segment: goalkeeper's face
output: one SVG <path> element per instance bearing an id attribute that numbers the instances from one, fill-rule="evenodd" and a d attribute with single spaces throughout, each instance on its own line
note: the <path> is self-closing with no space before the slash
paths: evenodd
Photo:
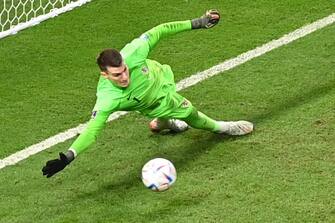
<path id="1" fill-rule="evenodd" d="M 108 66 L 106 71 L 101 72 L 102 75 L 106 78 L 111 81 L 118 86 L 122 87 L 126 87 L 128 86 L 130 82 L 129 75 L 129 70 L 126 64 L 122 63 L 121 66 L 117 67 L 114 67 Z"/>

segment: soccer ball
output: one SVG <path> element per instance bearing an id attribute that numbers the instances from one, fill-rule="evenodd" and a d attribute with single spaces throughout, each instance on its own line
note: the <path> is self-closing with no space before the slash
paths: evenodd
<path id="1" fill-rule="evenodd" d="M 143 166 L 142 171 L 142 180 L 145 186 L 151 190 L 161 192 L 159 191 L 164 191 L 170 188 L 172 184 L 176 181 L 177 176 L 176 174 L 176 170 L 174 166 L 169 160 L 161 158 L 156 158 L 149 161 Z"/>

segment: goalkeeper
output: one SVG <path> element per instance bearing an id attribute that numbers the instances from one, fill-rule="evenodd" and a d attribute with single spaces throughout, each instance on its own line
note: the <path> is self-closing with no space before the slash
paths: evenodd
<path id="1" fill-rule="evenodd" d="M 60 158 L 48 161 L 42 170 L 43 174 L 49 177 L 62 170 L 80 154 L 86 150 L 95 140 L 105 125 L 110 114 L 116 111 L 138 111 L 149 118 L 153 118 L 149 125 L 150 129 L 154 132 L 158 132 L 167 129 L 177 132 L 181 132 L 187 130 L 188 126 L 213 132 L 231 135 L 242 135 L 250 133 L 253 129 L 253 124 L 246 121 L 229 122 L 221 121 L 215 121 L 199 111 L 185 98 L 176 92 L 176 86 L 174 82 L 174 75 L 169 65 L 163 65 L 153 60 L 147 59 L 148 55 L 158 42 L 161 39 L 175 34 L 184 31 L 203 28 L 207 29 L 216 25 L 220 19 L 220 13 L 216 10 L 209 10 L 202 17 L 191 20 L 172 22 L 159 25 L 146 32 L 125 46 L 120 52 L 114 49 L 106 49 L 101 52 L 97 59 L 97 63 L 101 71 L 101 75 L 97 87 L 97 100 L 90 120 L 87 127 L 84 131 L 74 142 L 70 147 L 66 154 L 60 153 Z"/>

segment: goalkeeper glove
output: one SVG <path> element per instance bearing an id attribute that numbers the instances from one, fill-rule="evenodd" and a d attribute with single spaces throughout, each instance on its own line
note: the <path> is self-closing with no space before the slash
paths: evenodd
<path id="1" fill-rule="evenodd" d="M 219 21 L 220 19 L 220 15 L 219 11 L 214 9 L 211 9 L 207 11 L 206 12 L 202 17 L 194 19 L 191 20 L 192 28 L 192 29 L 207 28 L 211 28 L 216 25 Z"/>
<path id="2" fill-rule="evenodd" d="M 62 170 L 68 165 L 69 165 L 72 160 L 74 159 L 74 155 L 72 151 L 68 151 L 66 155 L 63 152 L 59 153 L 60 158 L 58 159 L 51 160 L 47 161 L 45 166 L 42 169 L 43 175 L 46 175 L 47 179 L 48 178 L 52 176 L 58 172 Z"/>

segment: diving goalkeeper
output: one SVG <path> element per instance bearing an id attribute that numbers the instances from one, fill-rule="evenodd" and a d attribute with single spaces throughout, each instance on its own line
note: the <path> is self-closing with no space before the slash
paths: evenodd
<path id="1" fill-rule="evenodd" d="M 217 121 L 210 118 L 196 109 L 187 99 L 176 92 L 176 87 L 173 73 L 169 65 L 163 65 L 153 60 L 147 59 L 149 53 L 153 49 L 160 39 L 185 31 L 203 28 L 206 29 L 211 28 L 217 24 L 220 19 L 220 13 L 216 10 L 209 10 L 202 17 L 190 20 L 184 21 L 171 22 L 159 25 L 146 32 L 125 46 L 120 52 L 115 49 L 106 49 L 101 52 L 97 58 L 97 63 L 100 69 L 100 77 L 97 88 L 97 98 L 96 103 L 93 109 L 92 116 L 87 127 L 79 137 L 75 140 L 66 153 L 60 153 L 60 158 L 48 161 L 42 170 L 43 174 L 49 177 L 62 170 L 74 160 L 77 156 L 83 152 L 94 142 L 105 125 L 110 114 L 116 111 L 138 111 L 148 117 L 153 119 L 149 125 L 150 129 L 154 132 L 158 132 L 167 129 L 177 132 L 181 132 L 187 130 L 189 126 L 194 128 L 206 130 L 215 133 L 233 135 L 244 135 L 253 131 L 253 124 L 246 121 Z"/>

